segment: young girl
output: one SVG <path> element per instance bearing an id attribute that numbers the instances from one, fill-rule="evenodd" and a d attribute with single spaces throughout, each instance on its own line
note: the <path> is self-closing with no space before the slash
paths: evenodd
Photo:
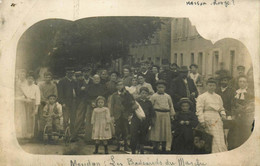
<path id="1" fill-rule="evenodd" d="M 93 126 L 92 135 L 92 139 L 96 141 L 94 154 L 97 154 L 100 141 L 103 141 L 104 146 L 105 150 L 105 154 L 108 154 L 108 140 L 112 138 L 112 135 L 110 121 L 111 121 L 110 116 L 110 112 L 108 108 L 106 107 L 104 107 L 105 102 L 105 98 L 101 96 L 99 96 L 98 98 L 97 96 L 96 102 L 97 108 L 94 109 L 92 115 L 91 123 Z"/>
<path id="2" fill-rule="evenodd" d="M 178 154 L 192 154 L 193 152 L 193 131 L 192 129 L 196 127 L 198 123 L 198 121 L 196 115 L 189 109 L 192 107 L 193 103 L 187 98 L 182 98 L 179 102 L 178 104 L 181 110 L 177 114 L 176 112 L 174 123 L 175 129 L 173 141 L 173 153 Z"/>
<path id="3" fill-rule="evenodd" d="M 165 152 L 170 150 L 171 148 L 172 137 L 171 130 L 171 118 L 173 119 L 175 112 L 171 98 L 168 94 L 165 93 L 166 84 L 164 80 L 161 80 L 157 81 L 157 93 L 153 94 L 150 99 L 152 103 L 155 113 L 155 119 L 154 124 L 151 129 L 150 138 L 151 141 L 154 141 L 154 153 L 158 153 L 158 147 L 160 142 L 162 142 L 162 151 Z"/>

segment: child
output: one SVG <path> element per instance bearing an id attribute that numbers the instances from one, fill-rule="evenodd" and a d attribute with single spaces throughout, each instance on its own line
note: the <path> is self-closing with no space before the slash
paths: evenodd
<path id="1" fill-rule="evenodd" d="M 173 152 L 176 154 L 192 154 L 193 152 L 193 128 L 195 128 L 197 126 L 198 122 L 196 115 L 192 112 L 191 112 L 190 108 L 192 107 L 193 103 L 187 98 L 181 98 L 181 99 L 178 104 L 181 110 L 176 114 L 174 122 L 176 127 L 175 129 L 173 141 Z"/>
<path id="2" fill-rule="evenodd" d="M 117 92 L 114 93 L 111 98 L 111 105 L 110 103 L 111 109 L 111 117 L 114 119 L 115 123 L 115 134 L 117 141 L 117 146 L 115 150 L 113 151 L 119 151 L 120 149 L 120 136 L 124 141 L 124 151 L 128 151 L 127 140 L 128 133 L 129 129 L 129 123 L 128 123 L 130 119 L 132 114 L 135 109 L 134 107 L 139 108 L 137 107 L 136 106 L 135 101 L 133 97 L 125 88 L 122 80 L 118 80 L 117 83 Z"/>
<path id="3" fill-rule="evenodd" d="M 63 120 L 62 111 L 62 107 L 57 101 L 56 103 L 57 97 L 56 95 L 49 95 L 48 98 L 47 104 L 44 106 L 43 111 L 43 122 L 46 126 L 47 124 L 47 133 L 51 133 L 53 131 L 61 132 L 62 130 L 62 124 Z M 51 138 L 51 137 L 49 134 L 48 137 L 49 141 Z"/>
<path id="4" fill-rule="evenodd" d="M 92 139 L 96 141 L 94 154 L 97 154 L 100 141 L 103 141 L 104 146 L 105 150 L 105 154 L 108 154 L 108 140 L 112 138 L 111 126 L 110 123 L 111 119 L 110 116 L 110 112 L 108 108 L 106 107 L 104 107 L 105 102 L 105 98 L 101 96 L 98 96 L 96 100 L 96 106 L 97 106 L 93 111 L 91 121 L 92 126 L 93 124 L 92 135 Z"/>
<path id="5" fill-rule="evenodd" d="M 155 116 L 154 121 L 155 119 L 154 125 L 151 129 L 150 138 L 151 141 L 154 141 L 154 153 L 158 153 L 158 147 L 160 142 L 162 142 L 162 151 L 165 152 L 171 149 L 172 136 L 171 131 L 171 118 L 172 120 L 175 113 L 175 112 L 171 98 L 168 94 L 165 93 L 166 84 L 164 80 L 160 80 L 156 82 L 157 89 L 157 93 L 153 94 L 150 99 L 152 103 L 155 112 Z"/>
<path id="6" fill-rule="evenodd" d="M 136 152 L 137 143 L 139 142 L 140 146 L 140 153 L 144 155 L 144 151 L 143 147 L 145 142 L 149 127 L 151 124 L 151 120 L 154 115 L 153 109 L 151 101 L 148 100 L 149 89 L 145 87 L 141 87 L 140 90 L 140 97 L 137 101 L 140 105 L 142 108 L 145 114 L 145 118 L 144 120 L 140 120 L 135 113 L 133 113 L 133 117 L 131 120 L 131 124 L 130 128 L 131 134 L 131 140 L 130 142 L 131 146 L 132 154 L 135 154 Z"/>

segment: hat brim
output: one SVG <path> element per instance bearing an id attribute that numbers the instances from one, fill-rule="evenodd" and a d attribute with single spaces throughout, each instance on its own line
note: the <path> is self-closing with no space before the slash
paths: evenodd
<path id="1" fill-rule="evenodd" d="M 177 103 L 179 107 L 184 103 L 187 103 L 191 106 L 193 106 L 193 102 L 189 100 L 184 100 L 180 101 Z"/>

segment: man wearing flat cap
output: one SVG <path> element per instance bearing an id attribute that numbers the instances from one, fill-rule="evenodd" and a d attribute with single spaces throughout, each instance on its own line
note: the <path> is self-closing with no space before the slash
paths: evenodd
<path id="1" fill-rule="evenodd" d="M 196 102 L 195 99 L 198 95 L 198 91 L 192 79 L 188 77 L 188 67 L 186 66 L 182 66 L 179 70 L 179 75 L 176 79 L 172 81 L 171 88 L 171 95 L 173 102 L 173 103 L 177 110 L 177 103 L 179 102 L 181 98 L 186 97 L 190 99 L 194 104 L 194 106 Z M 191 110 L 195 112 L 195 105 L 193 110 Z"/>
<path id="2" fill-rule="evenodd" d="M 234 77 L 234 78 L 230 80 L 229 86 L 233 87 L 236 91 L 239 87 L 238 84 L 238 80 L 240 76 L 244 76 L 245 74 L 245 66 L 239 65 L 237 67 L 237 77 Z"/>

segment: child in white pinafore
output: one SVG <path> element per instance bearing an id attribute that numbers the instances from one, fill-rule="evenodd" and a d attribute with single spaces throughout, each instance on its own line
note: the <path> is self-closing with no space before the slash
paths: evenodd
<path id="1" fill-rule="evenodd" d="M 98 148 L 101 140 L 103 142 L 105 150 L 105 154 L 108 154 L 108 140 L 112 138 L 111 126 L 110 123 L 111 123 L 110 112 L 108 108 L 106 107 L 104 107 L 105 102 L 105 98 L 101 96 L 99 96 L 98 98 L 97 96 L 96 103 L 97 107 L 93 110 L 91 121 L 91 123 L 93 126 L 92 135 L 92 139 L 96 141 L 95 144 L 95 149 L 94 154 L 97 154 L 98 152 Z"/>

